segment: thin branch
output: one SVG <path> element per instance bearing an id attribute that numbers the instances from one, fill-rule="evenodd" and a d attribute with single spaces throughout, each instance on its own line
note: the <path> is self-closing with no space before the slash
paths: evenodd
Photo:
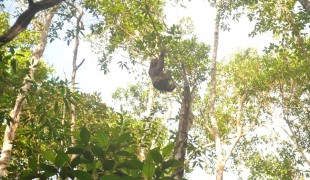
<path id="1" fill-rule="evenodd" d="M 291 134 L 283 127 L 280 128 L 291 138 L 292 142 L 286 141 L 288 142 L 299 151 L 299 152 L 309 166 L 310 166 L 310 160 L 307 156 L 304 151 L 305 151 L 299 144 L 296 137 L 295 138 L 296 134 L 289 128 L 291 132 Z"/>
<path id="2" fill-rule="evenodd" d="M 79 63 L 81 64 L 77 65 L 76 69 L 77 71 L 84 62 L 85 60 L 85 58 Z"/>
<path id="3" fill-rule="evenodd" d="M 242 113 L 247 96 L 247 92 L 245 92 L 239 102 L 237 113 L 236 123 L 237 127 L 237 136 L 233 142 L 231 144 L 230 148 L 228 148 L 228 152 L 225 156 L 224 159 L 225 163 L 231 155 L 232 153 L 232 152 L 236 146 L 239 141 L 241 137 L 243 137 L 245 134 L 242 133 L 242 124 L 241 126 Z"/>
<path id="4" fill-rule="evenodd" d="M 210 134 L 210 136 L 211 134 L 213 138 L 214 136 L 213 131 L 210 127 L 206 122 L 207 122 L 205 115 L 205 114 L 202 109 L 200 109 L 200 113 L 205 122 L 204 125 L 207 130 Z"/>
<path id="5" fill-rule="evenodd" d="M 150 12 L 150 9 L 146 1 L 146 0 L 145 1 L 145 3 L 146 11 L 151 21 L 151 23 L 154 29 L 157 34 L 160 44 L 163 45 L 163 44 L 160 33 L 159 33 L 157 29 L 153 18 Z M 165 46 L 164 48 L 166 48 Z"/>

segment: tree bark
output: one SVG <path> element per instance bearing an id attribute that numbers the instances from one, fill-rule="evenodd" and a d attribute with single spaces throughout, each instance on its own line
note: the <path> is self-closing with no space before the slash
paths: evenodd
<path id="1" fill-rule="evenodd" d="M 181 98 L 182 99 L 181 104 L 180 112 L 179 113 L 179 124 L 176 138 L 175 142 L 174 155 L 174 159 L 179 160 L 183 166 L 178 168 L 174 171 L 174 178 L 178 180 L 182 180 L 184 175 L 184 165 L 186 152 L 188 136 L 188 132 L 192 123 L 193 119 L 193 117 L 191 111 L 191 93 L 184 66 L 184 64 L 182 64 L 183 72 L 184 85 L 183 90 L 183 94 Z"/>
<path id="2" fill-rule="evenodd" d="M 231 144 L 228 149 L 225 157 L 224 158 L 224 167 L 228 159 L 231 155 L 233 151 L 240 139 L 242 137 L 248 133 L 246 133 L 243 132 L 243 128 L 241 123 L 244 105 L 245 102 L 247 98 L 248 94 L 248 92 L 245 92 L 242 96 L 240 100 L 239 99 L 237 114 L 236 121 L 237 131 L 237 135 L 235 139 L 231 142 Z"/>
<path id="3" fill-rule="evenodd" d="M 72 68 L 71 83 L 71 91 L 74 92 L 75 86 L 76 77 L 76 73 L 80 66 L 83 64 L 84 60 L 78 65 L 77 64 L 77 59 L 79 43 L 79 36 L 81 29 L 81 20 L 83 16 L 83 12 L 82 9 L 72 4 L 69 5 L 73 6 L 78 12 L 78 15 L 76 23 L 75 42 L 75 44 L 73 52 Z M 74 146 L 76 145 L 76 140 L 73 135 L 73 133 L 76 129 L 76 122 L 77 118 L 76 111 L 76 107 L 72 102 L 71 105 L 71 145 Z M 74 156 L 73 157 L 74 159 Z"/>
<path id="4" fill-rule="evenodd" d="M 33 53 L 31 62 L 29 75 L 24 78 L 23 84 L 24 84 L 22 88 L 21 87 L 22 92 L 17 96 L 14 108 L 11 112 L 10 115 L 12 122 L 6 126 L 1 154 L 0 161 L 0 177 L 7 175 L 7 170 L 5 169 L 9 166 L 11 158 L 13 143 L 20 119 L 21 112 L 23 107 L 23 101 L 25 98 L 27 93 L 31 86 L 29 82 L 34 81 L 34 75 L 36 68 L 36 67 L 39 62 L 39 58 L 42 56 L 46 46 L 47 40 L 48 31 L 53 17 L 56 11 L 56 9 L 52 9 L 49 13 L 46 18 L 46 23 L 45 21 L 43 32 L 42 30 L 41 37 L 39 43 Z"/>
<path id="5" fill-rule="evenodd" d="M 211 64 L 211 79 L 210 86 L 209 113 L 209 119 L 210 119 L 214 137 L 215 138 L 216 156 L 217 160 L 216 177 L 217 180 L 221 180 L 223 176 L 224 167 L 221 167 L 221 162 L 223 158 L 222 151 L 221 139 L 220 138 L 219 129 L 216 118 L 215 113 L 215 108 L 216 88 L 216 67 L 217 55 L 219 40 L 219 34 L 220 14 L 220 9 L 222 2 L 222 0 L 218 0 L 217 3 L 216 17 L 215 21 L 214 34 L 214 40 L 212 57 Z M 208 127 L 208 123 L 206 121 L 206 127 Z"/>
<path id="6" fill-rule="evenodd" d="M 31 21 L 38 12 L 52 7 L 63 1 L 64 0 L 46 0 L 34 3 L 33 0 L 29 0 L 29 5 L 28 9 L 23 12 L 17 19 L 13 26 L 6 32 L 2 35 L 0 37 L 0 47 L 6 44 L 11 41 L 22 32 L 25 30 L 30 23 Z"/>
<path id="7" fill-rule="evenodd" d="M 148 97 L 147 108 L 145 114 L 146 122 L 145 130 L 147 131 L 150 127 L 151 120 L 153 116 L 152 109 L 154 105 L 154 90 L 152 85 L 151 83 L 150 89 L 149 87 L 150 91 Z M 146 159 L 147 149 L 145 143 L 144 145 L 146 134 L 145 132 L 144 135 L 140 138 L 142 139 L 140 147 L 138 156 L 140 161 L 144 161 Z"/>
<path id="8" fill-rule="evenodd" d="M 183 92 L 183 96 L 181 104 L 181 108 L 179 114 L 180 119 L 179 120 L 178 132 L 177 133 L 175 146 L 174 151 L 174 159 L 178 160 L 183 164 L 184 164 L 186 152 L 188 135 L 190 121 L 192 121 L 190 113 L 191 113 L 190 109 L 191 103 L 190 90 L 189 86 L 185 86 Z M 184 167 L 181 167 L 175 170 L 175 179 L 181 180 L 183 178 L 184 174 Z"/>
<path id="9" fill-rule="evenodd" d="M 302 6 L 305 10 L 306 11 L 309 13 L 310 13 L 310 1 L 308 0 L 298 0 Z"/>
<path id="10" fill-rule="evenodd" d="M 217 160 L 217 164 L 216 175 L 216 180 L 222 180 L 223 179 L 223 175 L 225 166 L 225 162 L 224 162 L 221 160 Z"/>

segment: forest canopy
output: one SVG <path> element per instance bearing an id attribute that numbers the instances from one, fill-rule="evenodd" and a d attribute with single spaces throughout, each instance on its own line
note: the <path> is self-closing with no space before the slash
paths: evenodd
<path id="1" fill-rule="evenodd" d="M 14 1 L 0 0 L 0 102 L 1 136 L 0 179 L 98 179 L 102 180 L 119 179 L 264 179 L 306 179 L 310 177 L 310 70 L 310 2 L 306 0 L 210 0 L 206 1 L 120 0 L 18 0 Z M 264 47 L 247 46 L 247 42 L 253 40 Z M 62 77 L 56 69 L 66 69 Z M 191 9 L 194 4 L 199 4 L 199 9 Z M 240 37 L 233 33 L 238 30 Z M 248 39 L 243 41 L 240 34 Z"/>

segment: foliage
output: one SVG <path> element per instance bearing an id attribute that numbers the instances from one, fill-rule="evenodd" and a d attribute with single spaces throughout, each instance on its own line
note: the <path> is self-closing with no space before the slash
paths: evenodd
<path id="1" fill-rule="evenodd" d="M 195 121 L 188 138 L 187 157 L 187 173 L 197 166 L 209 170 L 215 166 L 214 134 L 204 128 L 211 125 L 207 117 L 208 111 L 209 92 L 204 90 L 209 81 L 209 58 L 210 46 L 200 41 L 193 33 L 193 26 L 189 21 L 183 20 L 178 24 L 170 25 L 165 24 L 164 1 L 126 1 L 80 0 L 73 3 L 83 9 L 88 19 L 83 22 L 81 32 L 92 44 L 94 52 L 100 55 L 99 65 L 105 72 L 109 71 L 107 64 L 112 60 L 110 55 L 120 49 L 125 50 L 134 66 L 130 67 L 120 61 L 120 66 L 134 72 L 164 49 L 168 48 L 165 70 L 171 70 L 179 91 L 170 95 L 154 93 L 154 103 L 148 117 L 143 115 L 149 110 L 150 82 L 136 82 L 123 89 L 118 89 L 113 95 L 114 101 L 122 107 L 119 113 L 102 102 L 100 93 L 86 93 L 69 90 L 69 82 L 52 77 L 51 70 L 43 61 L 38 65 L 35 80 L 26 96 L 16 139 L 13 143 L 14 149 L 8 179 L 57 178 L 100 179 L 172 179 L 172 171 L 181 165 L 171 157 L 175 145 L 169 142 L 167 130 L 174 136 L 173 127 L 166 127 L 162 121 L 169 105 L 173 107 L 173 115 L 179 108 L 173 103 L 182 101 L 182 88 L 186 79 L 193 90 L 192 109 Z M 247 134 L 240 141 L 230 156 L 227 171 L 242 173 L 242 168 L 248 170 L 250 179 L 295 179 L 309 177 L 309 158 L 302 153 L 310 153 L 309 108 L 309 61 L 310 40 L 309 35 L 309 13 L 295 0 L 282 1 L 232 0 L 223 2 L 221 9 L 221 20 L 238 20 L 243 13 L 256 24 L 250 36 L 271 31 L 276 39 L 262 54 L 253 49 L 238 50 L 227 62 L 218 62 L 217 81 L 216 116 L 224 151 L 229 148 L 238 131 L 236 121 L 240 99 L 246 94 L 246 98 L 241 114 L 242 133 Z M 39 21 L 31 25 L 12 42 L 0 50 L 0 104 L 1 132 L 4 133 L 4 126 L 11 121 L 9 115 L 22 86 L 24 77 L 29 73 L 29 66 L 31 59 L 31 50 L 38 40 L 38 33 L 33 30 L 35 26 L 42 27 L 43 23 Z M 72 4 L 62 3 L 49 33 L 49 42 L 60 39 L 69 45 L 75 37 L 75 27 L 68 23 L 78 14 Z M 71 146 L 71 112 L 70 103 L 76 106 L 77 118 L 76 125 L 78 130 L 74 134 L 78 144 Z M 11 17 L 8 12 L 0 11 L 0 35 L 9 28 Z M 147 153 L 144 161 L 139 160 L 139 153 L 144 147 Z M 229 24 L 224 21 L 221 28 L 229 31 Z M 4 1 L 0 0 L 0 10 L 7 5 Z M 209 0 L 210 4 L 215 5 L 215 0 Z M 169 116 L 168 123 L 173 124 Z M 223 156 L 228 152 L 222 151 Z"/>
<path id="2" fill-rule="evenodd" d="M 0 51 L 0 81 L 1 89 L 0 87 L 1 103 L 1 115 L 3 122 L 6 118 L 8 121 L 8 110 L 15 102 L 15 98 L 19 92 L 19 88 L 21 88 L 24 84 L 23 80 L 25 76 L 29 73 L 29 68 L 30 60 L 29 60 L 31 56 L 29 51 L 24 51 L 18 50 L 13 47 L 9 47 L 8 52 Z M 35 74 L 35 81 L 40 82 L 46 78 L 49 71 L 46 65 L 42 61 L 36 68 L 39 70 Z"/>
<path id="3" fill-rule="evenodd" d="M 90 29 L 92 33 L 91 41 L 93 42 L 93 49 L 102 55 L 99 61 L 102 69 L 106 71 L 105 67 L 106 67 L 110 60 L 108 56 L 118 48 L 129 49 L 135 49 L 135 51 L 143 51 L 149 55 L 154 55 L 158 47 L 162 47 L 161 41 L 158 33 L 160 33 L 164 26 L 162 21 L 161 21 L 163 13 L 163 1 L 157 1 L 153 0 L 149 1 L 95 1 L 97 2 L 87 0 L 84 5 L 87 11 L 88 11 L 97 19 L 96 23 L 90 24 Z M 106 47 L 103 49 L 99 49 L 96 47 Z"/>
<path id="4" fill-rule="evenodd" d="M 182 66 L 184 66 L 188 79 L 190 86 L 195 87 L 206 81 L 207 74 L 209 69 L 208 68 L 209 57 L 208 54 L 210 50 L 210 46 L 204 43 L 198 41 L 196 37 L 191 37 L 193 38 L 182 40 L 178 40 L 175 36 L 170 43 L 171 50 L 171 54 L 167 54 L 169 58 L 172 63 L 170 63 L 170 68 L 175 69 L 173 75 L 177 77 L 177 81 L 180 85 L 184 83 L 184 76 Z"/>
<path id="5" fill-rule="evenodd" d="M 29 171 L 23 173 L 22 178 L 25 179 L 33 178 L 37 177 L 46 179 L 55 176 L 63 178 L 92 179 L 139 179 L 143 177 L 147 179 L 157 179 L 165 177 L 169 177 L 169 173 L 175 168 L 179 166 L 178 162 L 169 158 L 168 154 L 171 154 L 173 146 L 169 145 L 162 149 L 156 148 L 150 151 L 147 158 L 144 162 L 141 162 L 136 158 L 133 138 L 130 132 L 115 132 L 118 134 L 113 134 L 113 131 L 108 132 L 103 129 L 95 132 L 90 132 L 87 128 L 83 127 L 79 131 L 75 132 L 75 137 L 79 140 L 76 146 L 68 148 L 67 151 L 60 151 L 48 150 L 41 152 L 42 156 L 42 163 L 29 166 Z M 75 154 L 74 158 L 70 160 L 71 154 Z"/>

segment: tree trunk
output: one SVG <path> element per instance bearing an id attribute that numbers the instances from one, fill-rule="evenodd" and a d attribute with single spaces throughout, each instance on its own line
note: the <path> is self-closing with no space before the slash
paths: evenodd
<path id="1" fill-rule="evenodd" d="M 71 91 L 74 92 L 75 90 L 76 73 L 79 67 L 83 64 L 84 60 L 78 65 L 77 64 L 77 58 L 79 43 L 79 36 L 81 28 L 81 21 L 83 14 L 83 13 L 82 9 L 72 4 L 69 5 L 73 6 L 78 12 L 78 15 L 76 23 L 75 42 L 75 44 L 73 54 L 72 68 L 71 83 Z M 72 102 L 71 105 L 71 145 L 74 146 L 76 145 L 76 140 L 73 135 L 73 133 L 76 129 L 76 118 L 77 120 L 76 111 L 76 107 Z M 76 156 L 72 156 L 73 159 Z"/>
<path id="2" fill-rule="evenodd" d="M 152 85 L 151 83 L 150 89 L 149 87 L 150 91 L 148 97 L 147 108 L 145 114 L 146 122 L 145 131 L 147 131 L 150 127 L 151 120 L 153 116 L 152 109 L 154 105 L 154 90 Z M 145 139 L 146 134 L 145 132 L 141 139 L 141 143 L 138 156 L 140 161 L 144 161 L 146 158 L 147 151 L 146 146 L 147 145 L 143 144 L 145 142 L 144 138 Z"/>
<path id="3" fill-rule="evenodd" d="M 193 119 L 192 120 L 191 109 L 191 96 L 190 89 L 188 83 L 185 83 L 185 85 L 183 91 L 183 95 L 181 104 L 181 108 L 179 114 L 180 119 L 179 120 L 178 132 L 177 133 L 175 146 L 174 151 L 174 159 L 178 160 L 184 165 L 185 158 L 187 145 L 188 133 L 191 124 Z M 183 179 L 184 173 L 184 166 L 177 168 L 174 173 L 174 177 L 179 180 Z"/>
<path id="4" fill-rule="evenodd" d="M 7 170 L 5 169 L 9 166 L 11 158 L 13 143 L 20 119 L 21 112 L 23 107 L 23 101 L 27 93 L 31 86 L 29 82 L 34 81 L 34 75 L 36 68 L 36 67 L 39 62 L 39 58 L 42 56 L 46 46 L 47 40 L 48 31 L 53 17 L 56 11 L 56 9 L 52 9 L 46 17 L 46 21 L 44 25 L 44 28 L 41 34 L 41 37 L 39 43 L 33 53 L 31 62 L 29 75 L 24 78 L 23 84 L 24 84 L 22 88 L 21 87 L 22 92 L 17 96 L 15 104 L 14 109 L 11 111 L 10 116 L 12 120 L 6 127 L 4 135 L 3 147 L 2 148 L 0 160 L 0 177 L 7 175 Z"/>
<path id="5" fill-rule="evenodd" d="M 217 180 L 221 180 L 223 175 L 224 167 L 222 167 L 221 162 L 223 158 L 222 152 L 222 148 L 219 130 L 215 114 L 215 109 L 216 89 L 216 67 L 217 55 L 219 40 L 219 34 L 220 14 L 220 9 L 222 2 L 222 0 L 218 0 L 217 3 L 216 17 L 215 21 L 214 36 L 214 40 L 212 57 L 211 64 L 211 74 L 210 93 L 209 106 L 210 110 L 209 111 L 209 115 L 215 140 L 216 153 L 217 163 L 216 172 L 216 176 Z M 207 123 L 206 121 L 206 126 L 208 126 Z"/>
<path id="6" fill-rule="evenodd" d="M 216 180 L 222 180 L 223 179 L 223 175 L 225 166 L 225 162 L 219 161 L 219 159 L 217 163 L 216 176 Z"/>

